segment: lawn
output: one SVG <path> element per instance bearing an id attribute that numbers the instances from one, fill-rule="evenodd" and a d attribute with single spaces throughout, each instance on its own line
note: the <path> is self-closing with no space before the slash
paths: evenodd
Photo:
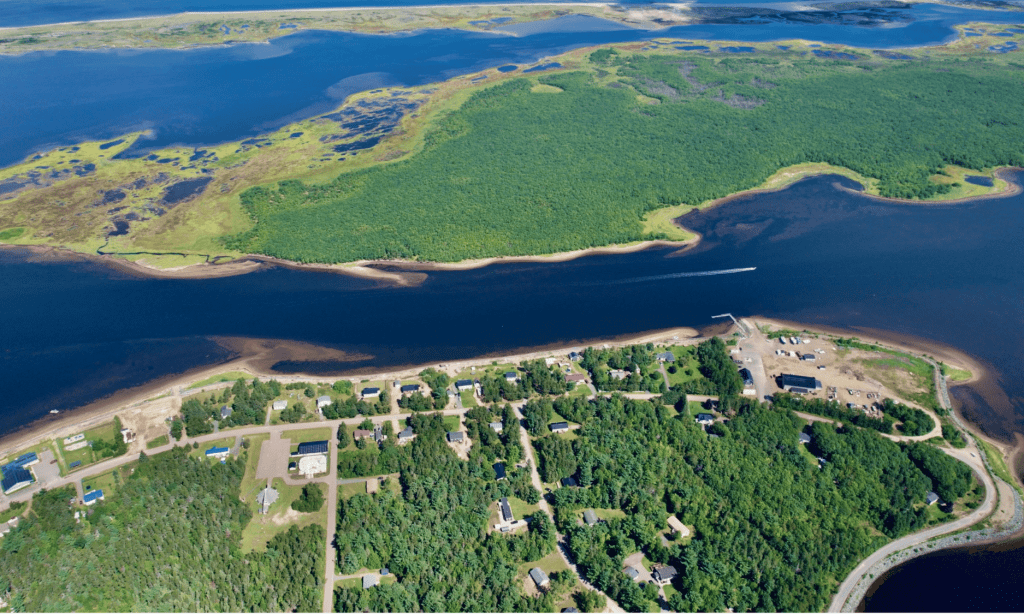
<path id="1" fill-rule="evenodd" d="M 591 391 L 588 385 L 582 382 L 576 384 L 574 388 L 566 396 L 573 397 L 587 397 L 591 395 Z"/>
<path id="2" fill-rule="evenodd" d="M 934 409 L 936 405 L 934 382 L 934 368 L 927 362 L 919 358 L 905 354 L 893 353 L 891 357 L 867 359 L 861 359 L 857 361 L 867 368 L 870 376 L 876 379 L 895 392 L 902 398 L 919 404 L 924 407 Z M 902 370 L 907 376 L 899 375 Z"/>
<path id="3" fill-rule="evenodd" d="M 363 480 L 358 482 L 339 485 L 339 492 L 338 494 L 340 498 L 346 500 L 356 495 L 366 493 L 366 481 Z"/>
<path id="4" fill-rule="evenodd" d="M 244 452 L 246 460 L 246 466 L 240 489 L 240 500 L 246 503 L 255 503 L 255 498 L 259 491 L 265 484 L 265 480 L 257 480 L 255 476 L 258 465 L 262 443 L 270 438 L 268 433 L 250 436 L 244 439 L 249 442 L 249 448 Z"/>
<path id="5" fill-rule="evenodd" d="M 1021 490 L 1017 483 L 1013 478 L 1000 451 L 993 445 L 979 438 L 974 438 L 979 444 L 980 449 L 987 457 L 991 468 L 994 474 L 1018 490 Z"/>
<path id="6" fill-rule="evenodd" d="M 536 561 L 527 562 L 520 565 L 520 574 L 525 577 L 531 569 L 538 567 L 544 571 L 549 577 L 552 573 L 568 569 L 568 567 L 556 549 L 542 558 Z"/>
<path id="7" fill-rule="evenodd" d="M 310 441 L 317 441 L 330 440 L 332 437 L 332 429 L 328 427 L 301 429 L 285 431 L 282 435 L 285 438 L 289 439 L 294 443 L 300 443 Z"/>
<path id="8" fill-rule="evenodd" d="M 159 447 L 165 445 L 169 443 L 169 435 L 162 435 L 150 441 L 146 444 L 147 449 L 151 449 Z"/>
<path id="9" fill-rule="evenodd" d="M 447 431 L 455 431 L 459 430 L 460 426 L 460 420 L 459 416 L 443 416 L 443 423 Z"/>
<path id="10" fill-rule="evenodd" d="M 538 504 L 531 505 L 523 500 L 516 497 L 509 497 L 508 499 L 514 518 L 518 520 L 525 519 L 538 512 L 540 508 Z"/>
<path id="11" fill-rule="evenodd" d="M 248 380 L 252 378 L 250 374 L 239 371 L 231 371 L 212 376 L 193 384 L 188 387 L 189 390 L 199 388 L 210 385 L 225 382 L 233 382 L 239 379 Z"/>
<path id="12" fill-rule="evenodd" d="M 460 391 L 460 395 L 463 407 L 477 407 L 478 405 L 473 390 L 466 390 L 461 392 Z"/>
<path id="13" fill-rule="evenodd" d="M 698 413 L 702 413 L 706 412 L 701 402 L 697 401 L 687 401 L 687 417 L 695 418 Z"/>
<path id="14" fill-rule="evenodd" d="M 110 497 L 122 483 L 122 477 L 114 475 L 116 470 L 115 470 L 96 476 L 83 479 L 83 487 L 87 493 L 88 490 L 102 490 L 105 497 Z"/>
<path id="15" fill-rule="evenodd" d="M 255 512 L 253 518 L 242 532 L 241 545 L 242 552 L 259 551 L 265 550 L 267 544 L 274 536 L 287 530 L 292 525 L 302 528 L 314 524 L 319 524 L 326 528 L 327 516 L 331 508 L 326 502 L 320 511 L 311 513 L 300 513 L 290 509 L 291 503 L 301 495 L 302 485 L 286 485 L 282 479 L 274 478 L 271 486 L 278 491 L 279 497 L 271 506 L 266 515 L 259 514 L 254 498 L 250 508 Z M 319 487 L 326 488 L 325 484 Z"/>
<path id="16" fill-rule="evenodd" d="M 28 505 L 24 505 L 17 509 L 9 508 L 6 510 L 0 511 L 0 523 L 4 523 L 17 516 L 23 515 L 28 508 Z"/>

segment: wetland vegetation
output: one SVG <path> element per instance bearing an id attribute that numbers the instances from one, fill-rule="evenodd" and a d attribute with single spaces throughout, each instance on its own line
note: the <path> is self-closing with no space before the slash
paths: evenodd
<path id="1" fill-rule="evenodd" d="M 1000 179 L 990 188 L 965 182 L 964 177 L 1002 166 L 1024 164 L 1021 66 L 1003 56 L 975 50 L 960 44 L 900 55 L 901 60 L 834 45 L 842 60 L 809 54 L 807 45 L 755 45 L 755 54 L 684 51 L 668 40 L 650 45 L 631 43 L 604 50 L 571 52 L 558 58 L 562 68 L 532 74 L 490 72 L 482 84 L 470 75 L 430 88 L 378 90 L 351 98 L 341 111 L 290 125 L 266 137 L 199 150 L 172 147 L 141 159 L 122 159 L 139 134 L 101 152 L 94 144 L 59 149 L 0 173 L 0 183 L 10 188 L 0 204 L 0 231 L 9 242 L 60 245 L 87 251 L 108 243 L 105 252 L 148 250 L 210 255 L 265 254 L 299 262 L 347 262 L 368 259 L 455 261 L 492 256 L 545 254 L 653 239 L 685 239 L 670 217 L 745 189 L 786 184 L 804 173 L 840 168 L 878 196 L 927 200 L 972 196 L 1007 188 Z M 105 186 L 96 202 L 82 196 L 86 183 Z M 57 177 L 33 169 L 38 166 L 72 169 Z M 213 176 L 201 186 L 174 189 L 180 182 Z M 134 255 L 155 263 L 160 256 Z M 185 202 L 166 199 L 181 192 Z"/>

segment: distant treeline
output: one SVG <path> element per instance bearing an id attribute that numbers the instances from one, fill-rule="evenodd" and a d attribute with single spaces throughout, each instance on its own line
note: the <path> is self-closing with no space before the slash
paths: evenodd
<path id="1" fill-rule="evenodd" d="M 292 180 L 246 190 L 240 200 L 255 222 L 254 229 L 226 239 L 229 247 L 304 262 L 335 262 L 382 258 L 414 258 L 447 262 L 485 256 L 549 253 L 645 239 L 640 221 L 647 212 L 678 203 L 697 204 L 759 185 L 779 168 L 806 162 L 822 162 L 849 168 L 877 181 L 882 196 L 923 199 L 949 189 L 929 179 L 949 163 L 974 168 L 1024 164 L 1024 81 L 1019 70 L 982 59 L 933 59 L 926 62 L 861 61 L 857 64 L 800 57 L 719 59 L 672 56 L 643 57 L 606 54 L 594 59 L 618 70 L 619 80 L 608 87 L 588 71 L 549 75 L 539 80 L 563 90 L 559 93 L 532 93 L 530 79 L 515 79 L 476 93 L 459 110 L 439 119 L 422 152 L 407 160 L 342 175 L 332 182 L 315 186 Z M 660 101 L 660 105 L 638 102 L 638 91 Z"/>

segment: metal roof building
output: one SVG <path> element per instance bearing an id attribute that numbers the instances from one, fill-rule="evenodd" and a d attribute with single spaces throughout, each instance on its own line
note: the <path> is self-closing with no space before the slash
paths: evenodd
<path id="1" fill-rule="evenodd" d="M 91 490 L 93 491 L 86 492 L 83 496 L 83 500 L 84 504 L 88 506 L 93 505 L 97 501 L 104 500 L 104 494 L 102 490 Z"/>
<path id="2" fill-rule="evenodd" d="M 318 454 L 324 454 L 328 452 L 329 448 L 329 442 L 325 440 L 319 441 L 303 442 L 298 445 L 297 455 Z"/>
<path id="3" fill-rule="evenodd" d="M 22 467 L 9 465 L 3 469 L 3 477 L 0 483 L 5 494 L 13 492 L 31 484 L 34 481 L 31 473 L 26 469 Z"/>
<path id="4" fill-rule="evenodd" d="M 794 388 L 803 388 L 809 390 L 818 390 L 822 388 L 821 380 L 811 377 L 789 374 L 781 374 L 779 377 L 779 386 L 783 389 L 788 391 Z"/>

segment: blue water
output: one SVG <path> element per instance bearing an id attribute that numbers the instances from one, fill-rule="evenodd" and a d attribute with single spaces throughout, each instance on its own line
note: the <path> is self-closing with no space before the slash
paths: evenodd
<path id="1" fill-rule="evenodd" d="M 527 73 L 538 72 L 557 68 L 561 68 L 562 64 L 556 62 L 549 63 L 543 64 L 524 70 L 523 73 Z"/>
<path id="2" fill-rule="evenodd" d="M 914 5 L 911 9 L 889 10 L 914 20 L 898 20 L 886 27 L 781 22 L 682 26 L 655 31 L 634 30 L 596 18 L 568 17 L 535 24 L 516 24 L 516 35 L 435 30 L 396 35 L 370 35 L 303 31 L 263 44 L 238 44 L 186 51 L 152 50 L 65 52 L 41 52 L 0 58 L 0 83 L 18 85 L 4 88 L 0 101 L 0 167 L 15 163 L 38 151 L 88 140 L 112 140 L 128 132 L 151 129 L 150 137 L 135 148 L 150 149 L 176 144 L 200 146 L 253 137 L 331 109 L 352 93 L 386 86 L 424 84 L 509 63 L 528 64 L 580 46 L 664 37 L 695 39 L 754 41 L 803 38 L 857 47 L 884 48 L 940 43 L 956 35 L 951 25 L 971 20 L 1019 24 L 1021 13 L 971 10 L 934 5 Z M 88 8 L 73 2 L 27 3 L 20 0 L 0 0 L 1 14 L 10 19 L 24 9 L 42 21 L 76 18 L 74 11 Z M 160 6 L 214 9 L 267 8 L 259 4 L 228 3 L 193 6 L 186 3 Z M 114 4 L 88 4 L 105 17 L 122 16 Z"/>

